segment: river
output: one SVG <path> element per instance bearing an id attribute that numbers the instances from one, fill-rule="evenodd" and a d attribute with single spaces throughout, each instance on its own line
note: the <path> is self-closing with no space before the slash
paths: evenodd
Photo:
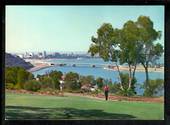
<path id="1" fill-rule="evenodd" d="M 105 62 L 101 59 L 52 59 L 50 60 L 46 60 L 46 62 L 48 62 L 56 64 L 67 64 L 67 66 L 56 66 L 50 67 L 33 72 L 33 73 L 35 76 L 39 74 L 41 75 L 51 71 L 54 70 L 62 71 L 63 73 L 67 73 L 71 71 L 74 72 L 78 73 L 81 75 L 85 75 L 85 76 L 89 75 L 93 75 L 95 78 L 100 77 L 107 79 L 111 79 L 112 81 L 113 82 L 118 81 L 118 72 L 116 71 L 104 69 L 103 66 L 105 66 L 113 64 L 112 62 Z M 140 88 L 140 84 L 141 86 L 145 80 L 145 72 L 137 72 L 137 70 L 135 76 L 137 80 L 138 86 L 136 86 L 136 90 L 138 95 L 142 95 L 143 93 L 143 89 Z M 149 78 L 152 79 L 158 79 L 156 78 L 164 79 L 164 72 L 149 72 Z M 74 67 L 71 65 L 75 64 L 76 66 Z M 92 67 L 92 65 L 94 65 L 97 67 Z M 128 71 L 124 71 L 122 72 L 126 72 Z"/>

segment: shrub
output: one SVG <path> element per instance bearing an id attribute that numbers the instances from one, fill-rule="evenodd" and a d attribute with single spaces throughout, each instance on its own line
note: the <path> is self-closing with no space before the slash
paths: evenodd
<path id="1" fill-rule="evenodd" d="M 96 79 L 97 86 L 101 89 L 102 89 L 104 83 L 103 82 L 103 78 L 99 77 Z"/>
<path id="2" fill-rule="evenodd" d="M 51 84 L 54 84 L 54 88 L 57 89 L 59 89 L 60 84 L 60 80 L 59 82 L 58 78 L 54 77 L 53 79 L 52 77 L 53 83 Z"/>
<path id="3" fill-rule="evenodd" d="M 24 69 L 25 68 L 19 67 L 7 67 L 5 70 L 5 82 L 8 83 L 13 83 L 15 86 L 18 82 L 20 84 L 15 88 L 22 88 L 24 84 L 27 80 L 32 80 L 34 78 L 33 74 L 32 74 Z M 18 87 L 19 86 L 21 87 Z"/>
<path id="4" fill-rule="evenodd" d="M 22 88 L 20 83 L 16 83 L 18 84 L 14 85 L 14 89 L 18 89 L 16 90 L 22 89 Z"/>
<path id="5" fill-rule="evenodd" d="M 120 85 L 119 84 L 115 82 L 114 84 L 109 84 L 109 92 L 114 93 L 118 93 L 120 90 Z"/>
<path id="6" fill-rule="evenodd" d="M 118 91 L 118 94 L 124 96 L 134 96 L 135 94 L 133 89 L 128 89 L 130 90 L 127 89 L 122 90 Z"/>
<path id="7" fill-rule="evenodd" d="M 24 84 L 24 89 L 31 91 L 38 91 L 41 87 L 41 86 L 40 82 L 39 82 L 35 80 L 31 80 L 27 82 Z"/>
<path id="8" fill-rule="evenodd" d="M 80 89 L 81 85 L 79 81 L 78 82 L 79 78 L 79 75 L 76 73 L 70 72 L 66 74 L 65 79 L 65 85 L 66 89 L 68 89 L 69 91 L 69 89 L 73 90 Z"/>
<path id="9" fill-rule="evenodd" d="M 120 94 L 122 93 L 123 95 L 127 95 L 128 96 L 136 94 L 135 87 L 135 85 L 137 82 L 136 78 L 133 78 L 132 81 L 131 85 L 131 89 L 128 90 L 129 76 L 129 74 L 127 73 L 123 74 L 122 72 L 121 75 L 120 75 L 122 83 L 124 90 L 119 90 L 121 91 Z M 126 93 L 128 94 L 125 94 Z"/>
<path id="10" fill-rule="evenodd" d="M 73 81 L 66 81 L 65 84 L 66 89 L 70 90 L 68 89 L 72 90 L 76 90 L 81 88 L 81 86 L 79 82 Z"/>
<path id="11" fill-rule="evenodd" d="M 44 76 L 41 81 L 42 84 L 41 85 L 42 88 L 48 88 L 55 89 L 56 85 L 55 86 L 55 82 L 52 78 L 45 76 Z"/>
<path id="12" fill-rule="evenodd" d="M 16 71 L 17 73 L 17 68 L 15 67 L 11 68 L 13 67 L 9 67 L 5 68 L 5 82 L 8 83 L 12 83 L 16 84 L 17 82 L 17 75 Z"/>
<path id="13" fill-rule="evenodd" d="M 147 85 L 146 85 L 146 81 L 144 82 L 144 86 L 145 85 L 147 86 L 144 87 L 145 90 L 143 95 L 146 96 L 152 96 L 150 97 L 154 96 L 163 89 L 164 84 L 164 80 L 160 79 L 155 79 L 157 80 L 149 80 Z"/>
<path id="14" fill-rule="evenodd" d="M 6 84 L 6 89 L 14 89 L 14 84 L 12 83 L 6 83 L 5 86 Z"/>
<path id="15" fill-rule="evenodd" d="M 128 89 L 129 76 L 127 72 L 126 74 L 121 73 L 121 77 L 122 85 L 124 89 L 123 91 L 120 87 L 120 84 L 116 82 L 114 84 L 110 83 L 112 84 L 109 84 L 110 92 L 113 93 L 124 96 L 132 96 L 136 94 L 135 87 L 137 81 L 136 78 L 132 79 L 131 89 Z"/>
<path id="16" fill-rule="evenodd" d="M 49 74 L 49 75 L 51 78 L 55 78 L 59 80 L 61 80 L 63 73 L 60 71 L 51 71 Z"/>

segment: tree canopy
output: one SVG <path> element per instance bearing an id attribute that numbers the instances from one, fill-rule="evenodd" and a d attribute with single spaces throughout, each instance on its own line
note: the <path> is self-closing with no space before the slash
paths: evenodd
<path id="1" fill-rule="evenodd" d="M 88 52 L 93 56 L 98 54 L 104 61 L 111 61 L 115 63 L 118 71 L 119 72 L 120 86 L 123 91 L 127 87 L 123 87 L 121 79 L 121 72 L 119 68 L 119 64 L 122 64 L 127 63 L 129 68 L 129 74 L 128 89 L 134 88 L 134 86 L 132 86 L 132 81 L 134 78 L 137 64 L 142 64 L 145 69 L 146 79 L 146 85 L 149 78 L 148 74 L 148 70 L 149 62 L 153 63 L 162 55 L 163 51 L 163 46 L 159 43 L 156 44 L 155 41 L 161 37 L 161 31 L 156 31 L 154 28 L 154 24 L 150 18 L 146 16 L 139 16 L 137 20 L 138 21 L 134 21 L 130 20 L 125 23 L 121 29 L 115 28 L 114 29 L 110 23 L 104 23 L 97 31 L 97 35 L 96 37 L 92 36 L 91 39 L 92 43 L 89 48 Z"/>

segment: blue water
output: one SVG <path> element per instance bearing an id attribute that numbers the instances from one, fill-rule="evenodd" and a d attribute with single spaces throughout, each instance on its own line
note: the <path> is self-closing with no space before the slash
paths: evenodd
<path id="1" fill-rule="evenodd" d="M 41 75 L 50 72 L 52 70 L 56 70 L 64 72 L 62 73 L 67 73 L 71 71 L 74 72 L 79 73 L 81 75 L 85 75 L 85 76 L 89 75 L 93 75 L 95 78 L 100 77 L 107 79 L 111 79 L 112 81 L 113 82 L 118 81 L 118 72 L 116 71 L 111 70 L 107 70 L 101 67 L 100 68 L 96 67 L 95 68 L 88 66 L 90 67 L 84 66 L 79 67 L 65 66 L 62 67 L 58 66 L 53 66 L 55 67 L 51 67 L 43 69 L 42 69 L 38 71 L 33 72 L 34 75 L 40 74 Z M 101 59 L 84 59 L 80 60 L 74 59 L 59 59 L 55 60 L 51 60 L 47 62 L 58 63 L 76 64 L 85 63 L 87 63 L 92 65 L 95 64 L 95 65 L 99 64 L 103 64 L 107 65 L 108 64 L 113 64 L 110 62 L 105 62 Z M 138 84 L 142 85 L 145 80 L 145 72 L 136 72 L 135 76 Z M 164 73 L 162 72 L 149 72 L 149 78 L 151 79 L 155 79 L 159 78 L 164 79 Z M 136 89 L 138 95 L 144 94 L 143 93 L 143 89 L 141 89 L 139 85 L 138 85 Z M 126 72 L 128 71 L 123 71 Z"/>

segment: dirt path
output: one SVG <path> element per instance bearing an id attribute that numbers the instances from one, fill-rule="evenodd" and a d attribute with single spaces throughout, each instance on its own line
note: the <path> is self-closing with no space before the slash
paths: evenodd
<path id="1" fill-rule="evenodd" d="M 129 97 L 114 95 L 109 95 L 109 100 L 116 101 L 134 101 L 149 102 L 162 103 L 164 102 L 164 98 L 162 97 L 152 97 L 154 98 L 148 97 L 136 97 L 138 96 L 134 97 Z M 96 99 L 105 100 L 105 96 L 103 94 L 93 95 L 81 94 L 77 93 L 79 94 L 75 93 L 65 93 L 65 95 L 78 96 L 80 96 L 92 98 Z"/>
<path id="2" fill-rule="evenodd" d="M 148 97 L 138 97 L 140 96 L 133 97 L 129 97 L 114 95 L 109 95 L 109 100 L 116 101 L 134 101 L 145 102 L 160 103 L 164 103 L 164 97 L 152 97 L 154 98 Z M 49 91 L 45 92 L 34 92 L 23 90 L 6 90 L 6 92 L 15 93 L 29 94 L 40 95 L 58 96 L 63 96 L 60 93 L 48 92 Z M 64 92 L 64 96 L 73 96 L 86 97 L 94 99 L 105 100 L 105 98 L 104 94 L 96 94 L 98 95 L 94 94 L 96 95 L 88 94 L 76 93 L 72 93 Z"/>

